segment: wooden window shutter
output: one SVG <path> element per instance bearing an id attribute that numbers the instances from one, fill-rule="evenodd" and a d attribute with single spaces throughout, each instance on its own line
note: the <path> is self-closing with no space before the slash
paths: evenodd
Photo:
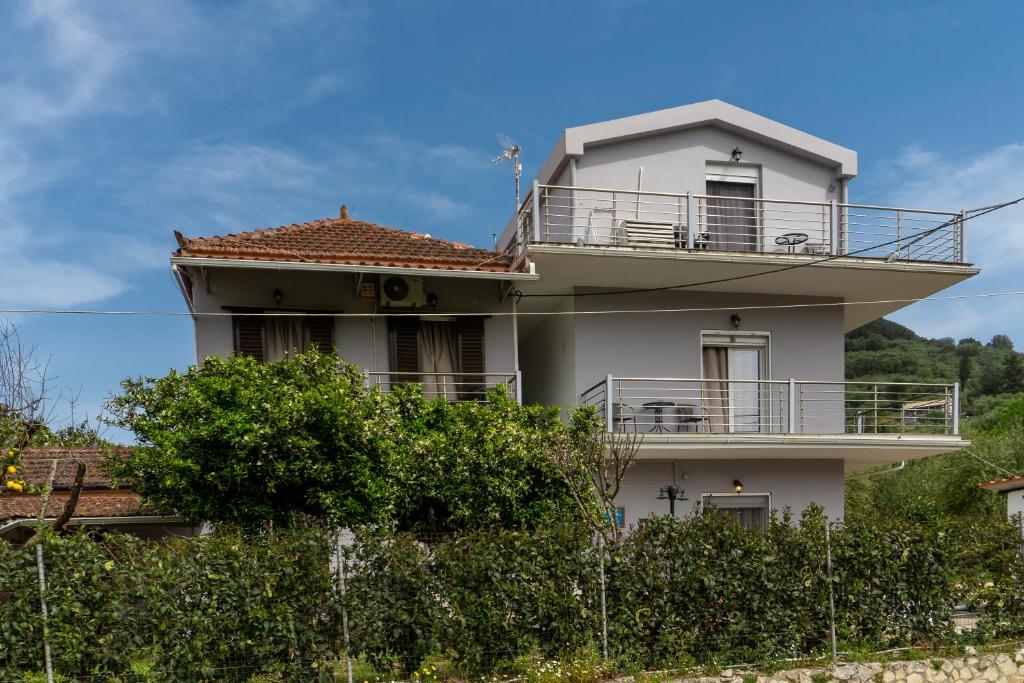
<path id="1" fill-rule="evenodd" d="M 235 347 L 235 352 L 241 355 L 249 356 L 261 361 L 264 360 L 264 330 L 263 319 L 257 316 L 233 315 Z"/>
<path id="2" fill-rule="evenodd" d="M 316 348 L 320 353 L 327 354 L 331 353 L 334 349 L 334 318 L 329 316 L 312 316 L 306 318 L 306 326 L 308 342 L 307 348 Z"/>
<path id="3" fill-rule="evenodd" d="M 390 364 L 390 371 L 397 373 L 411 373 L 395 376 L 393 381 L 397 384 L 419 381 L 419 344 L 418 340 L 419 320 L 412 317 L 390 318 L 391 355 Z"/>
<path id="4" fill-rule="evenodd" d="M 481 374 L 485 372 L 484 359 L 484 317 L 463 317 L 458 320 L 457 327 L 460 370 L 464 374 L 461 380 L 462 393 L 468 395 L 478 395 L 486 386 L 485 378 Z"/>

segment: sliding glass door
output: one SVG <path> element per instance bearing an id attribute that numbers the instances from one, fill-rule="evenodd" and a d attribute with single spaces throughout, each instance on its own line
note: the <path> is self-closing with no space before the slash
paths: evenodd
<path id="1" fill-rule="evenodd" d="M 767 337 L 707 334 L 703 337 L 702 360 L 703 367 L 702 394 L 703 407 L 711 432 L 742 433 L 767 431 L 770 424 L 767 392 L 761 380 L 767 379 Z"/>

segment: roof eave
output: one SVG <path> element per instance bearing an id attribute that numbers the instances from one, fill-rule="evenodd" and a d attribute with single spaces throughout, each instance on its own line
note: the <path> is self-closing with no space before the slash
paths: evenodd
<path id="1" fill-rule="evenodd" d="M 314 272 L 342 272 L 388 274 L 498 280 L 503 281 L 540 279 L 537 274 L 528 272 L 479 270 L 469 270 L 450 268 L 424 268 L 408 266 L 384 266 L 330 263 L 223 258 L 173 255 L 170 264 L 178 266 L 211 267 L 268 270 L 290 270 Z"/>
<path id="2" fill-rule="evenodd" d="M 565 129 L 536 177 L 542 183 L 551 183 L 570 158 L 582 156 L 587 145 L 601 145 L 707 125 L 712 125 L 739 133 L 768 144 L 834 167 L 838 178 L 851 178 L 857 175 L 857 152 L 719 100 L 709 100 L 678 107 Z"/>

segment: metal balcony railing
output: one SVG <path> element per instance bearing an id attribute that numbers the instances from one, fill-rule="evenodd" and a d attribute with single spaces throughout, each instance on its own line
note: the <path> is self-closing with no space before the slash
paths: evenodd
<path id="1" fill-rule="evenodd" d="M 516 216 L 516 237 L 511 250 L 521 257 L 530 243 L 551 243 L 581 246 L 610 246 L 759 253 L 840 255 L 891 261 L 914 261 L 964 263 L 963 227 L 964 213 L 840 203 L 761 198 L 726 197 L 689 193 L 672 193 L 535 184 Z"/>
<path id="2" fill-rule="evenodd" d="M 366 372 L 368 387 L 378 387 L 383 391 L 390 391 L 392 388 L 408 384 L 421 384 L 425 397 L 429 399 L 444 398 L 453 402 L 472 401 L 479 402 L 486 401 L 486 391 L 495 387 L 503 387 L 509 397 L 521 403 L 521 372 L 481 373 L 410 373 L 388 372 Z"/>
<path id="3" fill-rule="evenodd" d="M 608 376 L 581 394 L 580 404 L 594 406 L 602 416 L 608 430 L 671 434 L 704 433 L 816 434 L 821 435 L 850 434 L 959 434 L 959 384 L 876 383 L 803 380 L 719 380 L 675 378 L 626 377 Z"/>

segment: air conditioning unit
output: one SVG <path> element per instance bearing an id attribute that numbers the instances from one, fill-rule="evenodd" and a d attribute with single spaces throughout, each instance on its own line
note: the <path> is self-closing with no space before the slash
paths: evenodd
<path id="1" fill-rule="evenodd" d="M 411 308 L 424 307 L 426 303 L 426 298 L 423 287 L 423 279 L 418 277 L 388 276 L 382 282 L 380 288 L 380 303 L 383 307 L 396 308 Z"/>

